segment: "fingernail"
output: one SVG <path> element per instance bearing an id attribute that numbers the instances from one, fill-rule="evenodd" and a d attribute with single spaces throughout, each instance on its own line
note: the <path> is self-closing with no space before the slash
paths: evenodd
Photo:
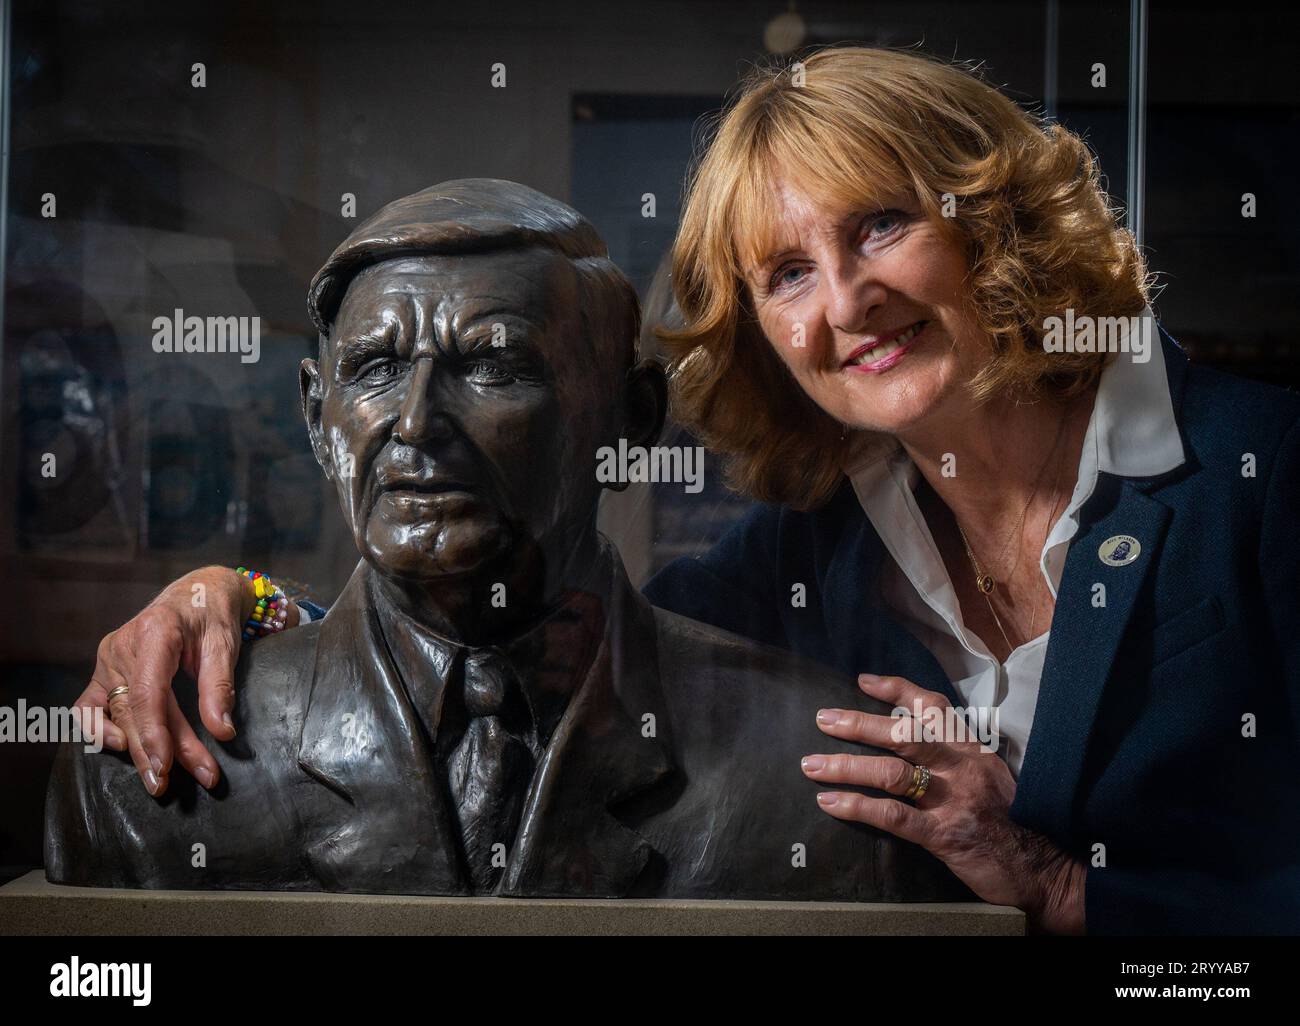
<path id="1" fill-rule="evenodd" d="M 858 681 L 861 686 L 868 687 L 878 684 L 881 679 L 878 675 L 864 673 L 859 675 Z"/>
<path id="2" fill-rule="evenodd" d="M 838 803 L 838 794 L 831 792 L 823 792 L 818 794 L 817 799 L 820 805 L 825 806 L 832 806 Z"/>
<path id="3" fill-rule="evenodd" d="M 159 789 L 159 782 L 158 778 L 153 770 L 149 768 L 144 775 L 144 781 L 147 789 L 151 795 L 157 794 Z"/>
<path id="4" fill-rule="evenodd" d="M 823 769 L 825 764 L 825 759 L 820 756 L 806 756 L 801 761 L 801 766 L 804 771 L 809 772 L 817 772 Z"/>
<path id="5" fill-rule="evenodd" d="M 159 757 L 155 755 L 149 755 L 149 762 L 152 769 L 155 774 L 161 774 L 163 769 L 163 765 Z"/>
<path id="6" fill-rule="evenodd" d="M 215 777 L 213 773 L 205 767 L 200 767 L 196 769 L 195 774 L 200 783 L 207 789 L 211 789 L 215 781 Z"/>
<path id="7" fill-rule="evenodd" d="M 235 730 L 233 720 L 229 712 L 225 712 L 222 717 L 222 721 L 225 726 L 232 731 Z"/>
<path id="8" fill-rule="evenodd" d="M 823 709 L 818 712 L 817 717 L 817 722 L 824 725 L 833 725 L 839 722 L 840 717 L 838 712 L 831 710 Z"/>

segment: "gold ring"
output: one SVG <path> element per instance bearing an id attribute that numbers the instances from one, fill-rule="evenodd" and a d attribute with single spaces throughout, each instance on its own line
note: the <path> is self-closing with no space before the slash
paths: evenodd
<path id="1" fill-rule="evenodd" d="M 121 685 L 111 690 L 108 694 L 106 704 L 112 702 L 112 700 L 120 695 L 126 695 L 129 691 L 129 685 Z"/>
<path id="2" fill-rule="evenodd" d="M 926 767 L 918 764 L 913 767 L 913 776 L 911 784 L 905 792 L 905 796 L 914 799 L 919 799 L 925 795 L 932 778 L 931 771 Z"/>

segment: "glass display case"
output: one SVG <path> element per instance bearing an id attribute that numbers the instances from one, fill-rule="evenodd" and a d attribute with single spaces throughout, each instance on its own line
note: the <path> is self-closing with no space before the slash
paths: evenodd
<path id="1" fill-rule="evenodd" d="M 748 65 L 810 46 L 850 43 L 902 47 L 971 62 L 1016 101 L 1083 134 L 1098 156 L 1114 202 L 1129 209 L 1164 286 L 1156 312 L 1194 356 L 1274 380 L 1299 381 L 1290 321 L 1300 266 L 1295 209 L 1283 210 L 1297 134 L 1297 87 L 1280 60 L 1250 81 L 1234 79 L 1227 65 L 1165 60 L 1194 36 L 1244 33 L 1198 5 L 1182 11 L 1119 2 L 883 3 L 755 0 L 459 4 L 306 2 L 190 4 L 22 0 L 8 5 L 4 44 L 3 334 L 0 338 L 0 552 L 8 585 L 0 593 L 0 701 L 71 702 L 88 680 L 97 642 L 182 572 L 207 563 L 258 566 L 306 583 L 327 604 L 347 579 L 357 554 L 309 447 L 298 400 L 298 365 L 318 344 L 304 303 L 308 280 L 338 242 L 387 201 L 449 178 L 514 179 L 572 204 L 591 220 L 639 291 L 646 313 L 642 353 L 661 354 L 653 328 L 674 318 L 668 262 L 692 152 Z M 635 585 L 673 558 L 703 552 L 744 509 L 710 456 L 701 490 L 639 483 L 603 499 L 600 526 L 619 546 Z M 0 871 L 11 875 L 40 863 L 40 788 L 2 789 Z M 257 349 L 181 352 L 159 343 L 159 323 L 194 316 L 256 325 Z M 48 751 L 9 744 L 0 749 L 5 779 L 42 779 Z M 1242 218 L 1247 193 L 1269 216 Z M 666 444 L 694 444 L 670 422 Z"/>

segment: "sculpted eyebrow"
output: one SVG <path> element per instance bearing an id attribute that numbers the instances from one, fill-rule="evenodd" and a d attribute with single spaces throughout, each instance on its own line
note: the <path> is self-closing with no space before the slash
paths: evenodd
<path id="1" fill-rule="evenodd" d="M 514 310 L 496 309 L 483 311 L 477 311 L 461 320 L 456 331 L 457 349 L 463 352 L 471 352 L 490 345 L 492 340 L 493 323 L 502 323 L 506 328 L 508 337 L 512 345 L 523 343 L 532 347 L 534 337 L 545 329 L 543 325 Z"/>
<path id="2" fill-rule="evenodd" d="M 482 326 L 485 321 L 489 324 L 497 321 L 508 324 L 521 325 L 531 330 L 540 330 L 545 326 L 513 308 L 490 308 L 481 310 L 476 310 L 460 319 L 457 326 L 460 333 L 465 333 Z"/>
<path id="3" fill-rule="evenodd" d="M 388 355 L 395 352 L 399 326 L 395 320 L 390 320 L 381 328 L 344 339 L 338 362 L 340 371 L 349 371 L 354 369 L 366 360 L 379 355 Z"/>

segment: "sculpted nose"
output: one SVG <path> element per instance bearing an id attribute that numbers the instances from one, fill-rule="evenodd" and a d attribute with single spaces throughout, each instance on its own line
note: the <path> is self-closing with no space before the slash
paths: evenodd
<path id="1" fill-rule="evenodd" d="M 436 377 L 434 361 L 426 358 L 416 360 L 412 368 L 411 383 L 392 432 L 395 440 L 404 444 L 414 446 L 451 436 L 450 424 L 445 413 L 438 408 L 434 387 Z"/>

